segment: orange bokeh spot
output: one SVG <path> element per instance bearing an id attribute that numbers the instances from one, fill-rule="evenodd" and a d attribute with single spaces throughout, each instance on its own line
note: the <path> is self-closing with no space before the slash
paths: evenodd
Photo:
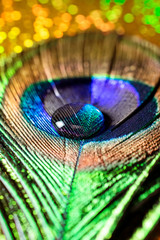
<path id="1" fill-rule="evenodd" d="M 105 32 L 109 31 L 113 29 L 114 25 L 109 22 L 107 23 L 102 23 L 100 27 L 100 30 L 104 32 Z"/>
<path id="2" fill-rule="evenodd" d="M 11 14 L 12 19 L 15 21 L 17 21 L 21 19 L 21 12 L 17 11 L 13 11 Z"/>
<path id="3" fill-rule="evenodd" d="M 39 34 L 37 33 L 33 35 L 33 39 L 37 42 L 42 40 Z"/>
<path id="4" fill-rule="evenodd" d="M 52 27 L 53 23 L 52 19 L 48 18 L 47 17 L 44 21 L 44 26 L 48 28 Z"/>
<path id="5" fill-rule="evenodd" d="M 63 22 L 66 22 L 67 23 L 71 21 L 72 17 L 69 13 L 64 13 L 61 17 Z"/>
<path id="6" fill-rule="evenodd" d="M 78 23 L 80 23 L 85 20 L 85 16 L 83 15 L 78 15 L 75 17 L 75 21 Z"/>
<path id="7" fill-rule="evenodd" d="M 56 32 L 55 30 L 53 34 L 55 38 L 61 38 L 63 36 L 63 32 L 59 31 L 61 30 L 56 30 Z"/>
<path id="8" fill-rule="evenodd" d="M 13 1 L 14 0 L 2 0 L 2 4 L 6 10 L 8 7 L 8 9 L 12 7 Z"/>
<path id="9" fill-rule="evenodd" d="M 34 6 L 33 4 L 32 11 L 35 16 L 39 16 L 46 17 L 48 16 L 48 9 L 47 8 L 43 8 L 40 4 L 35 4 Z"/>
<path id="10" fill-rule="evenodd" d="M 6 22 L 12 22 L 13 21 L 11 16 L 11 12 L 10 11 L 8 12 L 6 11 L 2 13 L 1 16 Z"/>
<path id="11" fill-rule="evenodd" d="M 5 24 L 4 19 L 0 18 L 0 27 L 3 27 Z"/>
<path id="12" fill-rule="evenodd" d="M 61 23 L 59 26 L 59 30 L 63 32 L 67 31 L 68 29 L 68 25 L 65 23 Z"/>

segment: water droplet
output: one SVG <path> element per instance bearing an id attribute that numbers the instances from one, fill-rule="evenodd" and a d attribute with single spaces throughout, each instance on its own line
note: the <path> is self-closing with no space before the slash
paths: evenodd
<path id="1" fill-rule="evenodd" d="M 104 126 L 104 117 L 101 111 L 97 108 L 90 104 L 78 103 L 70 103 L 72 104 L 67 104 L 61 107 L 55 111 L 52 117 L 52 123 L 54 127 L 59 134 L 64 137 L 77 139 L 81 139 L 88 138 L 94 135 L 101 130 Z"/>

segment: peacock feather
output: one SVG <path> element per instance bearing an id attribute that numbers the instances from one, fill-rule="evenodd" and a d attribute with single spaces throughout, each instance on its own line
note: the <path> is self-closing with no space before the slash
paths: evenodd
<path id="1" fill-rule="evenodd" d="M 0 104 L 1 117 L 0 121 L 1 137 L 1 160 L 0 164 L 1 176 L 1 186 L 0 190 L 1 212 L 0 218 L 1 228 L 1 239 L 27 239 L 42 239 L 49 240 L 58 239 L 71 240 L 110 239 L 114 240 L 129 239 L 135 240 L 150 239 L 158 240 L 158 228 L 160 220 L 160 130 L 160 93 L 159 89 L 160 79 L 160 50 L 155 46 L 136 37 L 120 36 L 114 32 L 107 34 L 86 32 L 73 37 L 67 37 L 38 45 L 28 51 L 1 61 L 0 98 Z"/>

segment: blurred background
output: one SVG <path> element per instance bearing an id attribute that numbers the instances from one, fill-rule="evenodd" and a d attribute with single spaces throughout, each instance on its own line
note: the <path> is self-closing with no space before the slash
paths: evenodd
<path id="1" fill-rule="evenodd" d="M 3 57 L 13 52 L 20 53 L 23 49 L 32 47 L 34 43 L 54 38 L 61 38 L 66 35 L 71 36 L 84 31 L 92 31 L 97 29 L 105 33 L 114 29 L 120 33 L 135 34 L 140 36 L 160 46 L 160 0 L 0 0 L 0 56 Z"/>

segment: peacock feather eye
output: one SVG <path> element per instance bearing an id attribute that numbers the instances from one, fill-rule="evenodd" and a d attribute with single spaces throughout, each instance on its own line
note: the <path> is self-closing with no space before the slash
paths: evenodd
<path id="1" fill-rule="evenodd" d="M 95 75 L 88 78 L 82 78 L 60 79 L 56 82 L 53 81 L 49 82 L 47 81 L 33 84 L 26 89 L 21 98 L 21 103 L 20 105 L 26 119 L 32 124 L 39 129 L 55 136 L 62 136 L 74 139 L 89 139 L 89 141 L 107 140 L 128 134 L 137 130 L 154 117 L 157 109 L 157 105 L 155 99 L 150 103 L 152 106 L 152 111 L 148 111 L 148 105 L 142 109 L 138 116 L 146 114 L 145 119 L 137 125 L 131 124 L 126 128 L 122 130 L 123 126 L 118 128 L 118 131 L 110 132 L 111 128 L 115 127 L 126 118 L 135 110 L 139 107 L 146 96 L 145 94 L 151 92 L 153 88 L 139 82 L 129 81 L 122 79 L 110 77 L 110 78 L 104 75 Z M 58 94 L 57 96 L 52 87 L 54 83 L 54 85 Z"/>
<path id="2" fill-rule="evenodd" d="M 120 36 L 113 32 L 106 35 L 98 33 L 86 33 L 47 42 L 19 55 L 1 62 L 0 97 L 0 104 L 1 118 L 0 122 L 2 151 L 0 167 L 1 171 L 1 184 L 0 197 L 2 208 L 0 221 L 3 233 L 7 239 L 64 239 L 68 240 L 95 239 L 99 240 L 104 239 L 118 240 L 125 239 L 139 240 L 148 238 L 151 233 L 156 234 L 156 226 L 159 222 L 160 210 L 160 179 L 159 175 L 160 143 L 160 121 L 159 117 L 160 99 L 160 50 L 155 46 L 136 37 Z"/>

